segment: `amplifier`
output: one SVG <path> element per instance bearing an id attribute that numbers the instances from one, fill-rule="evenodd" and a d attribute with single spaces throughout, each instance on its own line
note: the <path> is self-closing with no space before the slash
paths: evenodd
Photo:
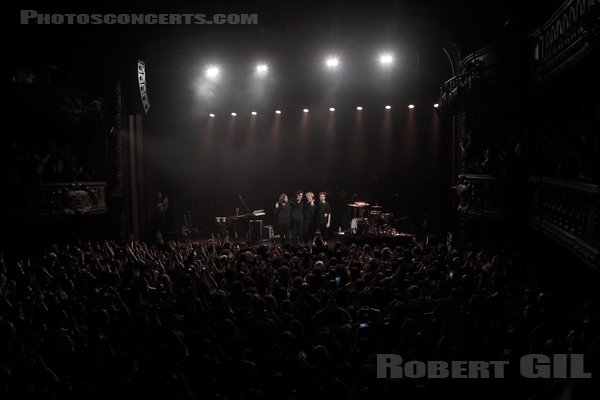
<path id="1" fill-rule="evenodd" d="M 272 225 L 267 225 L 263 227 L 263 238 L 265 239 L 272 240 L 274 237 L 274 229 Z"/>
<path id="2" fill-rule="evenodd" d="M 257 242 L 261 240 L 262 240 L 263 221 L 261 220 L 250 220 L 249 241 L 252 242 Z"/>

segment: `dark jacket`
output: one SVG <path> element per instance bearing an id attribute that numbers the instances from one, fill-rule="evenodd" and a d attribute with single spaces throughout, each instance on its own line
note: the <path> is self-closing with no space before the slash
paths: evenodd
<path id="1" fill-rule="evenodd" d="M 328 220 L 329 215 L 331 212 L 330 208 L 329 203 L 325 202 L 326 203 L 319 203 L 317 207 L 317 211 L 316 220 L 317 224 L 326 224 Z"/>
<path id="2" fill-rule="evenodd" d="M 283 204 L 279 203 L 279 207 L 275 209 L 275 214 L 277 215 L 277 219 L 278 223 L 290 223 L 291 219 L 292 206 L 291 206 L 289 202 Z"/>
<path id="3" fill-rule="evenodd" d="M 293 199 L 289 201 L 289 202 L 292 207 L 291 216 L 292 219 L 297 220 L 303 220 L 304 218 L 304 211 L 305 203 L 301 201 L 302 202 L 298 202 L 294 199 Z"/>

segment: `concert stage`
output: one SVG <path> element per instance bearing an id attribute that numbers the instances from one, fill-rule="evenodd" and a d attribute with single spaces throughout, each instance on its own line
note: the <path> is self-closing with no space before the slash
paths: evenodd
<path id="1" fill-rule="evenodd" d="M 360 234 L 356 234 L 341 232 L 334 232 L 334 240 L 339 241 L 345 245 L 355 244 L 360 245 L 368 244 L 372 246 L 379 244 L 383 244 L 390 247 L 401 246 L 408 246 L 416 243 L 416 235 L 404 232 L 400 232 L 391 234 L 372 234 L 366 233 Z"/>

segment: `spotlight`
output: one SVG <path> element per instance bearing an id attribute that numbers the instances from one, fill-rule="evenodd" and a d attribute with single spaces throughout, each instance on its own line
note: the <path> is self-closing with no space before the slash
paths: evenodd
<path id="1" fill-rule="evenodd" d="M 434 108 L 438 108 L 439 106 L 438 102 L 437 104 L 436 102 L 433 106 Z"/>
<path id="2" fill-rule="evenodd" d="M 205 75 L 209 78 L 216 78 L 219 74 L 219 68 L 215 66 L 210 66 L 206 69 Z"/>
<path id="3" fill-rule="evenodd" d="M 416 107 L 412 104 L 409 104 L 408 107 L 409 109 L 413 109 Z"/>
<path id="4" fill-rule="evenodd" d="M 385 108 L 386 109 L 388 110 L 392 108 L 391 107 L 390 105 L 386 105 Z"/>
<path id="5" fill-rule="evenodd" d="M 235 116 L 233 117 L 237 116 L 237 113 L 233 112 L 232 111 L 231 116 Z"/>
<path id="6" fill-rule="evenodd" d="M 306 108 L 304 109 L 303 110 L 304 113 L 308 113 L 310 111 Z"/>
<path id="7" fill-rule="evenodd" d="M 209 117 L 214 118 L 215 116 L 215 114 L 211 113 L 210 112 Z"/>
<path id="8" fill-rule="evenodd" d="M 257 113 L 256 111 L 252 111 L 251 113 L 254 117 L 255 115 L 256 117 Z"/>
<path id="9" fill-rule="evenodd" d="M 281 110 L 276 110 L 275 113 L 277 114 L 281 114 L 282 113 Z"/>
<path id="10" fill-rule="evenodd" d="M 258 64 L 256 67 L 256 71 L 257 73 L 262 75 L 266 74 L 268 70 L 268 66 L 265 64 Z"/>
<path id="11" fill-rule="evenodd" d="M 332 112 L 336 110 L 335 109 L 334 107 L 330 107 L 329 110 L 330 111 Z"/>
<path id="12" fill-rule="evenodd" d="M 339 59 L 336 57 L 331 57 L 326 60 L 326 66 L 330 68 L 334 68 L 338 66 L 339 64 Z"/>
<path id="13" fill-rule="evenodd" d="M 379 62 L 383 65 L 388 65 L 392 64 L 393 60 L 393 56 L 392 55 L 388 53 L 383 53 L 385 54 L 381 54 L 379 58 Z"/>
<path id="14" fill-rule="evenodd" d="M 361 111 L 363 110 L 363 107 L 359 106 L 358 107 L 357 105 L 356 110 Z"/>

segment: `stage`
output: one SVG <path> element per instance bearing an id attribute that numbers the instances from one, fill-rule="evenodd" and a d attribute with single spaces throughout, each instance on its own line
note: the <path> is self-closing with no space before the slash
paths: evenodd
<path id="1" fill-rule="evenodd" d="M 333 236 L 333 240 L 338 241 L 345 245 L 355 244 L 360 245 L 368 244 L 372 246 L 380 244 L 386 245 L 390 247 L 401 246 L 408 246 L 416 243 L 416 235 L 414 234 L 403 232 L 399 232 L 391 234 L 371 234 L 367 233 L 359 234 L 355 234 L 343 232 L 335 232 Z"/>

